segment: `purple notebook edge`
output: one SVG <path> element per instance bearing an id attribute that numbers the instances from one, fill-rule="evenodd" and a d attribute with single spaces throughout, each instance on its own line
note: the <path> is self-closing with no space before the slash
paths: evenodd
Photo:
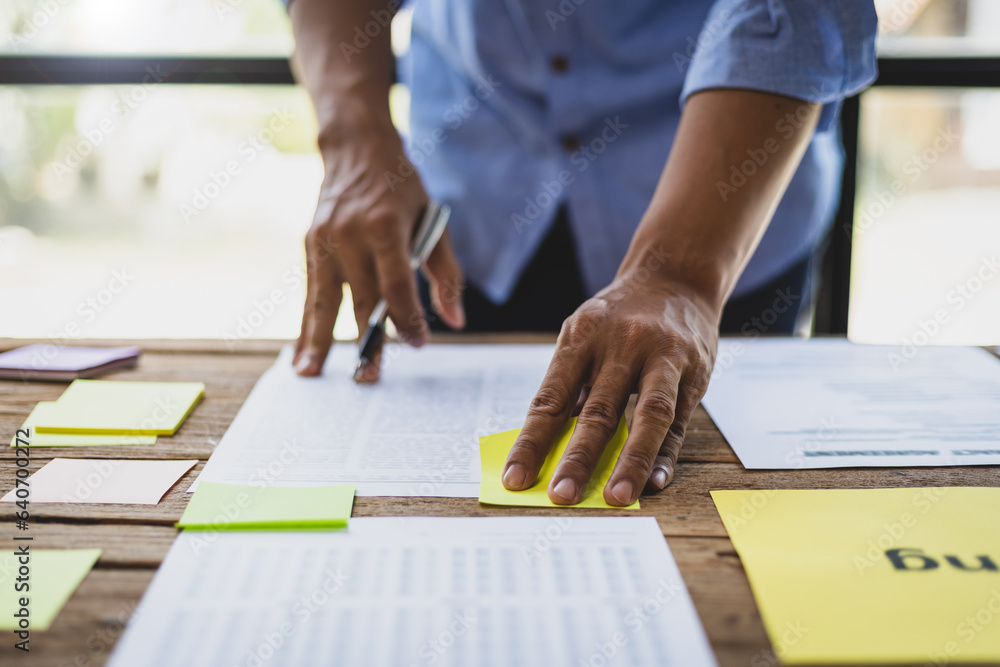
<path id="1" fill-rule="evenodd" d="M 27 374 L 64 373 L 75 373 L 137 358 L 141 355 L 141 348 L 136 346 L 124 347 L 75 347 L 41 343 L 30 345 L 0 353 L 0 369 L 12 371 L 20 371 Z"/>

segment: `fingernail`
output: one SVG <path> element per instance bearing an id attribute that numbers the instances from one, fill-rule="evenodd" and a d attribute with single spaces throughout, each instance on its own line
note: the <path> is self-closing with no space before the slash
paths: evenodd
<path id="1" fill-rule="evenodd" d="M 378 365 L 370 362 L 365 361 L 360 363 L 354 374 L 353 378 L 357 383 L 366 384 L 370 384 L 376 382 L 379 377 L 379 369 Z"/>
<path id="2" fill-rule="evenodd" d="M 415 335 L 411 337 L 409 341 L 410 345 L 417 348 L 421 347 L 427 343 L 429 339 L 429 334 L 426 327 L 422 327 Z"/>
<path id="3" fill-rule="evenodd" d="M 504 472 L 503 481 L 505 487 L 512 490 L 520 490 L 525 483 L 526 475 L 526 471 L 522 465 L 514 463 Z"/>
<path id="4" fill-rule="evenodd" d="M 315 365 L 314 360 L 314 355 L 310 352 L 305 352 L 300 358 L 295 367 L 296 372 L 300 375 L 313 375 L 316 373 L 313 369 Z"/>
<path id="5" fill-rule="evenodd" d="M 634 488 L 633 484 L 627 480 L 622 480 L 615 485 L 612 489 L 612 495 L 617 501 L 623 505 L 628 505 L 635 501 L 633 499 Z"/>
<path id="6" fill-rule="evenodd" d="M 576 498 L 576 485 L 574 481 L 568 478 L 564 478 L 560 481 L 559 481 L 553 489 L 553 494 L 563 501 L 567 504 L 573 503 Z"/>
<path id="7" fill-rule="evenodd" d="M 466 316 L 463 304 L 460 299 L 456 304 L 456 308 L 455 312 L 456 318 L 456 329 L 464 329 L 466 325 Z"/>
<path id="8" fill-rule="evenodd" d="M 658 489 L 663 489 L 667 483 L 667 473 L 665 469 L 661 468 L 656 468 L 650 477 L 651 484 Z"/>

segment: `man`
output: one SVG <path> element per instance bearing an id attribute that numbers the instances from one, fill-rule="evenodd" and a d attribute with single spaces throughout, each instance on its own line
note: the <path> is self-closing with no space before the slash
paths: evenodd
<path id="1" fill-rule="evenodd" d="M 415 3 L 410 51 L 398 69 L 411 90 L 409 152 L 389 121 L 388 96 L 395 72 L 388 31 L 386 0 L 292 0 L 290 7 L 301 70 L 317 111 L 326 175 L 312 228 L 307 235 L 308 293 L 294 364 L 300 375 L 319 375 L 328 352 L 345 281 L 351 288 L 358 327 L 362 329 L 381 294 L 402 337 L 416 347 L 427 341 L 429 326 L 406 256 L 413 226 L 429 195 L 452 206 L 452 226 L 424 267 L 431 320 L 455 329 L 561 329 L 554 357 L 504 469 L 503 483 L 515 491 L 531 486 L 555 436 L 576 409 L 580 420 L 547 492 L 556 504 L 576 504 L 632 392 L 638 395 L 631 432 L 604 494 L 610 504 L 623 506 L 671 482 L 686 426 L 708 384 L 721 323 L 727 331 L 791 333 L 809 312 L 810 267 L 836 207 L 841 156 L 835 124 L 840 100 L 861 90 L 875 78 L 875 12 L 870 0 L 755 0 L 608 2 L 597 0 L 419 0 Z M 378 379 L 378 363 L 360 370 L 359 382 Z"/>

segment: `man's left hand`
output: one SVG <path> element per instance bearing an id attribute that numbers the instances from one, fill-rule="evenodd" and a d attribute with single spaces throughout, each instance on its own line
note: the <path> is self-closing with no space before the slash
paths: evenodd
<path id="1" fill-rule="evenodd" d="M 549 369 L 532 402 L 524 426 L 508 456 L 503 473 L 503 483 L 509 490 L 523 490 L 533 485 L 557 435 L 578 407 L 579 419 L 568 446 L 553 475 L 547 494 L 554 503 L 564 505 L 578 504 L 607 443 L 614 434 L 632 392 L 638 395 L 629 435 L 604 492 L 605 501 L 614 506 L 632 505 L 643 489 L 660 490 L 671 481 L 688 422 L 706 390 L 717 350 L 719 312 L 697 290 L 681 282 L 658 282 L 645 272 L 643 282 L 635 272 L 620 274 L 612 284 L 579 307 L 563 324 Z"/>

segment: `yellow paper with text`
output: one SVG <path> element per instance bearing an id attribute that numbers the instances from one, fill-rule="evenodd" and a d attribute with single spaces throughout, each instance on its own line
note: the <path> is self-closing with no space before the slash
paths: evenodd
<path id="1" fill-rule="evenodd" d="M 622 509 L 640 509 L 638 501 L 627 507 L 609 506 L 602 494 L 628 436 L 624 418 L 620 421 L 618 429 L 607 446 L 590 480 L 580 503 L 570 506 L 556 505 L 549 500 L 547 490 L 556 467 L 567 447 L 577 421 L 574 417 L 567 424 L 547 458 L 534 485 L 524 491 L 509 491 L 502 484 L 501 476 L 508 454 L 521 430 L 517 429 L 480 437 L 481 476 L 480 503 L 502 505 Z"/>
<path id="2" fill-rule="evenodd" d="M 784 663 L 894 663 L 945 664 L 1000 661 L 1000 488 L 938 487 L 928 488 L 844 490 L 712 491 L 712 497 L 745 568 L 775 652 Z"/>

